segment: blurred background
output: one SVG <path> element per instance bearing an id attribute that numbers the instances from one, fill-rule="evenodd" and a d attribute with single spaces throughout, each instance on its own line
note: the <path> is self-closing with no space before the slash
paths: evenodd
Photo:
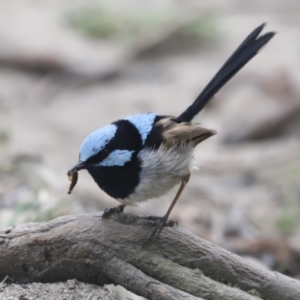
<path id="1" fill-rule="evenodd" d="M 129 0 L 80 1 L 0 0 L 0 228 L 26 222 L 45 221 L 63 215 L 98 211 L 119 204 L 101 191 L 86 172 L 80 172 L 79 181 L 72 194 L 67 196 L 69 183 L 65 173 L 77 162 L 79 146 L 87 134 L 115 120 L 134 113 L 151 111 L 161 114 L 179 114 L 189 105 L 244 38 L 261 23 L 268 22 L 265 31 L 274 30 L 279 33 L 215 98 L 197 120 L 205 127 L 217 130 L 219 134 L 199 145 L 194 161 L 199 170 L 195 170 L 187 187 L 170 217 L 197 235 L 269 268 L 300 279 L 300 1 L 293 0 L 240 1 L 236 0 L 184 1 L 157 0 L 153 1 Z M 136 214 L 164 215 L 176 191 L 172 190 L 168 195 L 127 210 Z"/>

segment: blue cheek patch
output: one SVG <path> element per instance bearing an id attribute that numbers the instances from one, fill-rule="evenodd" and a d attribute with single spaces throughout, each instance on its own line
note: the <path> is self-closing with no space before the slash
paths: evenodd
<path id="1" fill-rule="evenodd" d="M 156 114 L 152 113 L 142 113 L 144 114 L 139 114 L 131 116 L 124 118 L 124 120 L 127 120 L 133 124 L 138 130 L 140 134 L 142 139 L 142 143 L 144 144 L 147 138 L 153 127 L 153 124 L 156 117 Z"/>
<path id="2" fill-rule="evenodd" d="M 111 152 L 109 156 L 100 163 L 96 165 L 108 167 L 117 166 L 123 166 L 128 162 L 131 160 L 132 154 L 135 151 L 123 150 L 115 150 Z"/>
<path id="3" fill-rule="evenodd" d="M 109 125 L 101 128 L 87 136 L 85 140 L 83 142 L 80 148 L 80 154 L 79 158 L 81 161 L 85 161 L 92 156 L 96 154 L 104 148 L 115 135 L 117 130 L 117 126 L 113 124 Z"/>

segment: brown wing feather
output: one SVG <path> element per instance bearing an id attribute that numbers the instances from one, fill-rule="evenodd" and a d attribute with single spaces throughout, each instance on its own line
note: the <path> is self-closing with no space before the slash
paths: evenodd
<path id="1" fill-rule="evenodd" d="M 206 139 L 217 133 L 213 130 L 207 129 L 199 126 L 198 124 L 184 123 L 178 123 L 174 122 L 171 118 L 165 118 L 161 120 L 156 124 L 163 127 L 163 133 L 162 133 L 165 146 L 173 147 L 177 145 L 181 145 L 185 143 L 191 143 L 194 147 L 201 142 Z"/>

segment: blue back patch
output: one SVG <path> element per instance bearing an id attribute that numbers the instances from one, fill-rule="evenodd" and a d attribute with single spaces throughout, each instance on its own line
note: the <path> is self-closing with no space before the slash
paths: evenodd
<path id="1" fill-rule="evenodd" d="M 107 158 L 106 158 L 100 163 L 97 165 L 102 166 L 108 167 L 115 166 L 123 166 L 128 162 L 131 160 L 132 154 L 135 151 L 123 150 L 115 150 L 111 152 Z"/>
<path id="2" fill-rule="evenodd" d="M 111 140 L 115 135 L 117 130 L 117 126 L 113 124 L 112 124 L 101 128 L 92 133 L 86 137 L 86 138 L 83 142 L 80 148 L 80 154 L 79 158 L 81 161 L 85 161 L 92 156 L 95 155 L 103 149 Z"/>
<path id="3" fill-rule="evenodd" d="M 134 115 L 124 118 L 124 120 L 127 120 L 133 124 L 138 130 L 141 136 L 143 146 L 147 138 L 153 127 L 153 124 L 156 117 L 156 114 L 152 113 L 141 113 L 143 114 L 138 114 Z"/>

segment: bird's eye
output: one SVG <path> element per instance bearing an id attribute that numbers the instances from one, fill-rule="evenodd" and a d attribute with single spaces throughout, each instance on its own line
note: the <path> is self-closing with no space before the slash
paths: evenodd
<path id="1" fill-rule="evenodd" d="M 87 163 L 97 163 L 101 162 L 101 161 L 109 156 L 110 152 L 110 150 L 106 148 L 103 149 L 99 152 L 96 154 L 92 156 L 87 159 Z"/>

